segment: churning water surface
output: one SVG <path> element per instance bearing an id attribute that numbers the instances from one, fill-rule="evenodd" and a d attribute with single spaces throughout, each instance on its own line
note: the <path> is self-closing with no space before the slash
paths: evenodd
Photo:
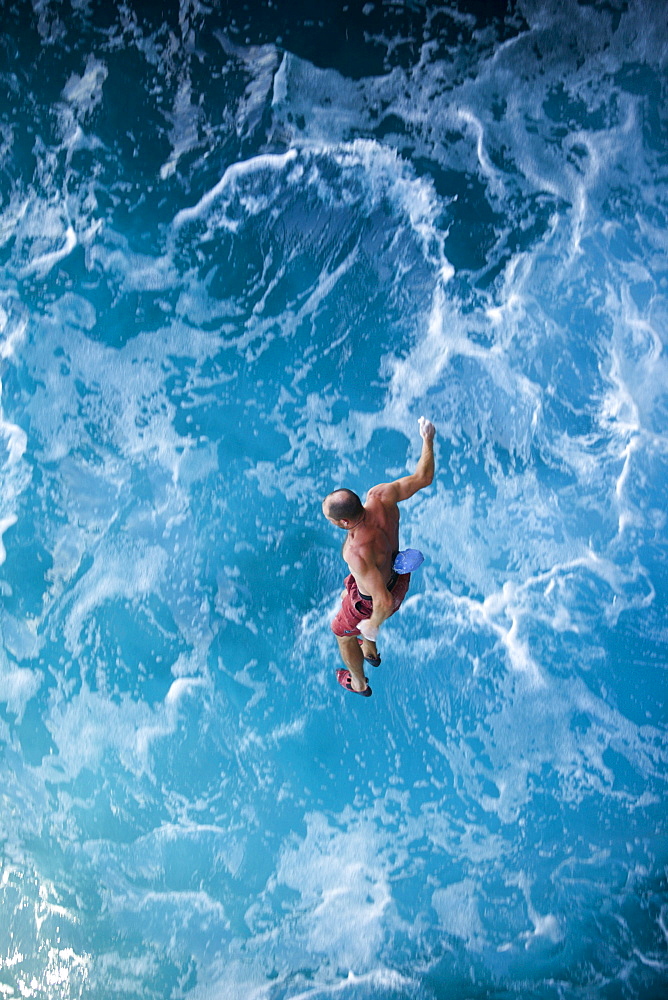
<path id="1" fill-rule="evenodd" d="M 668 970 L 666 777 L 668 342 L 666 6 L 658 0 L 320 3 L 2 0 L 0 136 L 0 596 L 0 996 L 100 1000 L 302 1000 L 661 999 Z M 336 684 L 337 648 L 329 629 L 344 575 L 340 535 L 321 517 L 321 497 L 342 483 L 360 492 L 415 467 L 421 413 L 437 425 L 436 481 L 403 507 L 401 540 L 426 552 L 403 608 L 384 628 L 372 699 L 353 698 Z"/>

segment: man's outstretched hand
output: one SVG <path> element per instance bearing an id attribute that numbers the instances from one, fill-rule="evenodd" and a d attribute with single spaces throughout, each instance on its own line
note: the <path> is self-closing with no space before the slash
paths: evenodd
<path id="1" fill-rule="evenodd" d="M 435 427 L 433 423 L 422 416 L 421 416 L 418 421 L 420 436 L 426 441 L 433 441 L 435 433 Z"/>

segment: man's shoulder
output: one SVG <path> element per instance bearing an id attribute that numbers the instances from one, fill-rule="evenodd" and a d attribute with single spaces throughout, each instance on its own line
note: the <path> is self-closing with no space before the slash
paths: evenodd
<path id="1" fill-rule="evenodd" d="M 391 506 L 396 505 L 397 501 L 396 496 L 396 483 L 382 483 L 374 486 L 369 490 L 366 497 L 365 506 L 376 503 L 380 503 L 384 506 Z"/>

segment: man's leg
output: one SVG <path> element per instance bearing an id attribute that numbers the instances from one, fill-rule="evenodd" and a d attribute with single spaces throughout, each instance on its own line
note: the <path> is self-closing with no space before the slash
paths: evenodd
<path id="1" fill-rule="evenodd" d="M 336 636 L 341 657 L 345 665 L 350 671 L 353 690 L 357 692 L 365 691 L 367 685 L 363 667 L 364 660 L 362 650 L 357 640 L 357 636 Z"/>
<path id="2" fill-rule="evenodd" d="M 364 659 L 367 659 L 374 666 L 380 666 L 381 659 L 378 653 L 375 641 L 371 641 L 363 637 L 362 636 L 361 648 Z"/>

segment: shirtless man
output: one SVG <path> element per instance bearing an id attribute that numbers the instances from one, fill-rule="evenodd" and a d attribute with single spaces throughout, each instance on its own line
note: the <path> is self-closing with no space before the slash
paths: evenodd
<path id="1" fill-rule="evenodd" d="M 408 591 L 411 573 L 396 574 L 392 565 L 399 548 L 399 510 L 397 504 L 432 483 L 434 472 L 433 440 L 436 428 L 422 416 L 419 421 L 419 430 L 423 440 L 421 455 L 414 473 L 391 482 L 377 485 L 369 489 L 364 506 L 356 493 L 346 489 L 335 490 L 326 497 L 322 505 L 323 514 L 331 523 L 347 532 L 342 554 L 350 570 L 342 597 L 342 606 L 331 626 L 338 642 L 340 654 L 346 668 L 337 671 L 337 681 L 349 691 L 368 697 L 372 693 L 363 669 L 365 659 L 374 666 L 381 664 L 375 643 L 379 628 L 384 621 L 396 612 Z"/>

